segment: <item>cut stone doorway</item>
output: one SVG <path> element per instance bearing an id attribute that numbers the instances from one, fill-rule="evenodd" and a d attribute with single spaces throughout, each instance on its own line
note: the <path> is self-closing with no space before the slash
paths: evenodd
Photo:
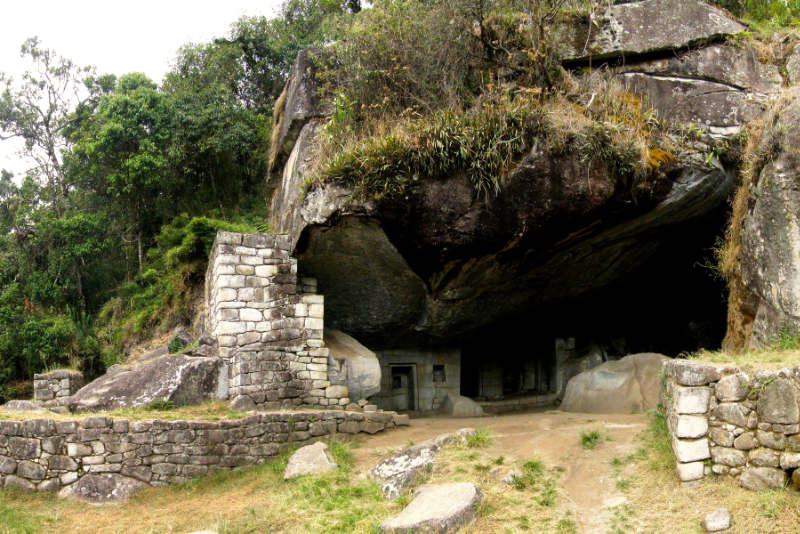
<path id="1" fill-rule="evenodd" d="M 413 411 L 417 409 L 417 396 L 416 373 L 417 369 L 415 364 L 390 365 L 391 375 L 391 389 L 392 409 L 396 411 Z"/>

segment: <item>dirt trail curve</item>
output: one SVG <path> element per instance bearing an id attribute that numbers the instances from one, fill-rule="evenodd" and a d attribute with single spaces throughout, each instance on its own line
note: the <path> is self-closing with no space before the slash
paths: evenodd
<path id="1" fill-rule="evenodd" d="M 567 413 L 551 410 L 538 412 L 463 419 L 437 417 L 414 419 L 411 426 L 369 438 L 355 452 L 357 467 L 364 471 L 376 463 L 376 451 L 405 446 L 410 441 L 417 443 L 440 434 L 466 427 L 483 428 L 491 431 L 492 441 L 488 449 L 489 453 L 526 460 L 535 456 L 551 466 L 562 466 L 565 470 L 559 484 L 583 534 L 607 533 L 614 507 L 624 505 L 626 499 L 617 487 L 617 477 L 611 465 L 612 459 L 635 453 L 639 446 L 635 438 L 647 425 L 646 416 L 639 415 Z M 580 435 L 583 430 L 599 430 L 604 438 L 595 449 L 585 450 L 581 444 Z"/>

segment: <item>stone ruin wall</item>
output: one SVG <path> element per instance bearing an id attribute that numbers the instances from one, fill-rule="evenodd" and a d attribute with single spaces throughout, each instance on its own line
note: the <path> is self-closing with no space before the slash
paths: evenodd
<path id="1" fill-rule="evenodd" d="M 34 375 L 34 401 L 44 404 L 55 404 L 72 395 L 78 391 L 86 383 L 83 376 L 79 371 L 65 370 L 57 370 L 49 372 Z"/>
<path id="2" fill-rule="evenodd" d="M 800 467 L 800 367 L 753 371 L 729 365 L 708 364 L 685 360 L 665 361 L 662 401 L 675 455 L 679 477 L 684 482 L 695 481 L 711 474 L 734 477 L 742 487 L 753 490 L 783 487 L 790 476 L 800 478 L 800 471 L 794 476 L 795 469 Z"/>
<path id="3" fill-rule="evenodd" d="M 297 261 L 290 257 L 290 243 L 287 235 L 249 234 L 219 232 L 213 245 L 206 277 L 206 332 L 218 340 L 220 357 L 229 365 L 229 396 L 233 399 L 244 395 L 263 408 L 274 408 L 304 405 L 345 406 L 350 402 L 346 386 L 332 386 L 328 378 L 328 351 L 323 340 L 324 297 L 314 293 L 317 285 L 311 280 L 302 281 L 298 287 Z"/>
<path id="4" fill-rule="evenodd" d="M 374 433 L 408 423 L 408 416 L 385 412 L 313 411 L 263 413 L 236 420 L 199 422 L 195 421 L 133 421 L 91 416 L 80 421 L 57 421 L 49 419 L 34 419 L 26 421 L 0 421 L 0 486 L 28 491 L 55 491 L 73 483 L 86 474 L 117 473 L 157 487 L 179 482 L 220 470 L 262 463 L 286 448 L 302 445 L 338 434 Z"/>

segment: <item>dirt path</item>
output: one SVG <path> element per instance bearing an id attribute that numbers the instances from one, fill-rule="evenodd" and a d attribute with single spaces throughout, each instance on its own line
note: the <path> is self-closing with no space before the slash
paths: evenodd
<path id="1" fill-rule="evenodd" d="M 621 475 L 611 466 L 611 460 L 635 453 L 638 447 L 635 437 L 646 427 L 646 417 L 642 415 L 609 415 L 568 413 L 551 410 L 480 418 L 460 419 L 438 417 L 414 419 L 411 426 L 385 433 L 365 440 L 356 451 L 356 466 L 362 470 L 367 470 L 388 450 L 419 442 L 443 433 L 466 427 L 485 428 L 491 432 L 492 442 L 487 450 L 492 454 L 523 460 L 535 457 L 549 465 L 562 467 L 565 471 L 560 483 L 582 534 L 607 533 L 615 508 L 625 504 L 625 498 L 616 485 Z M 582 446 L 580 436 L 582 431 L 598 430 L 602 437 L 596 448 L 588 450 Z"/>

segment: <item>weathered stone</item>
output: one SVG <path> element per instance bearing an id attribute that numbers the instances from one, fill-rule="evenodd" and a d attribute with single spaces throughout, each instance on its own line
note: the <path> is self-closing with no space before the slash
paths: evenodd
<path id="1" fill-rule="evenodd" d="M 711 388 L 705 387 L 675 387 L 673 391 L 674 401 L 674 409 L 677 414 L 702 414 L 708 411 L 709 400 L 712 392 Z"/>
<path id="2" fill-rule="evenodd" d="M 712 463 L 719 464 L 731 467 L 737 467 L 745 465 L 747 461 L 747 455 L 743 452 L 737 449 L 733 449 L 724 447 L 711 447 L 711 453 Z"/>
<path id="3" fill-rule="evenodd" d="M 455 417 L 481 417 L 485 415 L 482 407 L 470 398 L 449 393 L 446 396 L 441 409 L 444 414 Z"/>
<path id="4" fill-rule="evenodd" d="M 785 448 L 787 441 L 785 436 L 781 434 L 776 434 L 770 431 L 765 431 L 759 430 L 755 433 L 760 444 L 766 447 L 781 450 Z"/>
<path id="5" fill-rule="evenodd" d="M 676 464 L 679 478 L 682 482 L 686 482 L 701 479 L 704 475 L 704 462 L 700 461 L 699 462 L 681 463 Z"/>
<path id="6" fill-rule="evenodd" d="M 648 0 L 641 2 L 610 6 L 590 22 L 586 20 L 586 27 L 560 31 L 569 33 L 559 39 L 563 59 L 582 60 L 632 56 L 682 48 L 700 42 L 709 41 L 721 36 L 747 31 L 746 27 L 729 17 L 725 11 L 697 0 Z"/>
<path id="7" fill-rule="evenodd" d="M 290 458 L 283 475 L 284 480 L 289 480 L 301 476 L 319 474 L 337 470 L 338 468 L 332 457 L 326 444 L 322 442 L 317 443 L 299 448 Z"/>
<path id="8" fill-rule="evenodd" d="M 800 453 L 784 451 L 780 455 L 780 467 L 785 470 L 794 469 L 800 467 Z"/>
<path id="9" fill-rule="evenodd" d="M 39 457 L 41 453 L 40 441 L 38 439 L 18 437 L 14 436 L 8 439 L 8 449 L 10 455 L 18 459 L 35 459 Z"/>
<path id="10" fill-rule="evenodd" d="M 32 401 L 22 400 L 10 400 L 1 406 L 1 408 L 7 411 L 15 411 L 19 412 L 32 411 L 43 410 L 42 406 L 37 403 Z"/>
<path id="11" fill-rule="evenodd" d="M 419 472 L 432 464 L 433 460 L 441 446 L 454 441 L 462 440 L 476 431 L 472 429 L 462 429 L 454 433 L 444 434 L 394 453 L 379 463 L 368 472 L 368 476 L 382 483 L 382 490 L 387 500 L 394 500 L 399 497 L 401 493 L 415 481 Z"/>
<path id="12" fill-rule="evenodd" d="M 758 397 L 757 408 L 760 419 L 769 423 L 796 424 L 800 419 L 800 392 L 792 380 L 786 378 L 778 377 L 763 387 Z"/>
<path id="13" fill-rule="evenodd" d="M 332 384 L 346 386 L 350 397 L 356 399 L 365 399 L 380 392 L 381 371 L 380 364 L 375 353 L 365 347 L 355 339 L 341 331 L 329 328 L 324 328 L 324 344 L 329 350 L 329 366 L 328 375 Z"/>
<path id="14" fill-rule="evenodd" d="M 9 475 L 5 477 L 4 488 L 9 489 L 13 489 L 21 491 L 27 491 L 31 492 L 36 490 L 35 485 L 27 480 L 14 475 Z"/>
<path id="15" fill-rule="evenodd" d="M 37 463 L 29 461 L 22 461 L 18 463 L 16 472 L 18 476 L 28 479 L 36 480 L 40 480 L 44 478 L 46 473 L 46 469 Z"/>
<path id="16" fill-rule="evenodd" d="M 780 464 L 780 452 L 766 448 L 757 448 L 749 452 L 749 464 L 761 467 L 778 467 Z"/>
<path id="17" fill-rule="evenodd" d="M 720 377 L 721 369 L 717 366 L 697 362 L 689 360 L 673 360 L 668 362 L 668 371 L 678 384 L 684 386 L 705 386 L 717 381 Z"/>
<path id="18" fill-rule="evenodd" d="M 735 438 L 733 446 L 737 449 L 742 450 L 749 450 L 757 447 L 759 444 L 753 432 L 746 432 Z"/>
<path id="19" fill-rule="evenodd" d="M 400 514 L 384 521 L 380 526 L 380 531 L 393 533 L 424 532 L 446 533 L 453 532 L 471 523 L 477 516 L 477 510 L 482 498 L 482 492 L 472 483 L 450 483 L 448 484 L 433 484 L 425 485 L 416 492 L 413 500 Z"/>
<path id="20" fill-rule="evenodd" d="M 0 474 L 6 475 L 15 473 L 17 465 L 17 461 L 12 458 L 0 456 Z"/>
<path id="21" fill-rule="evenodd" d="M 191 357 L 179 354 L 160 357 L 142 364 L 129 366 L 111 374 L 108 373 L 87 385 L 71 397 L 69 405 L 72 411 L 109 410 L 122 408 L 147 406 L 155 402 L 170 402 L 175 405 L 196 404 L 215 397 L 221 372 L 221 361 L 216 358 Z"/>
<path id="22" fill-rule="evenodd" d="M 594 413 L 626 413 L 639 412 L 654 408 L 658 403 L 660 385 L 661 367 L 666 357 L 658 354 L 643 353 L 630 355 L 616 361 L 608 361 L 597 367 L 579 374 L 572 378 L 568 383 L 560 409 L 564 411 Z M 688 388 L 698 390 L 704 397 L 707 406 L 709 390 L 705 388 Z M 703 413 L 704 412 L 688 411 L 678 413 Z"/>
<path id="23" fill-rule="evenodd" d="M 348 390 L 346 386 L 328 386 L 325 391 L 325 397 L 329 399 L 339 399 L 344 398 L 348 396 Z"/>
<path id="24" fill-rule="evenodd" d="M 746 489 L 755 491 L 773 488 L 781 488 L 786 484 L 787 476 L 786 472 L 782 470 L 769 467 L 747 467 L 739 478 L 739 484 Z"/>
<path id="25" fill-rule="evenodd" d="M 731 527 L 731 516 L 728 510 L 722 508 L 716 510 L 705 517 L 703 521 L 703 525 L 707 532 L 718 532 L 726 530 Z"/>
<path id="26" fill-rule="evenodd" d="M 107 473 L 103 474 L 86 474 L 76 482 L 62 489 L 57 495 L 62 498 L 75 498 L 92 503 L 121 502 L 127 500 L 136 492 L 148 486 L 141 481 L 114 473 Z"/>
<path id="27" fill-rule="evenodd" d="M 699 438 L 705 436 L 708 431 L 708 420 L 705 416 L 695 415 L 680 415 L 676 417 L 674 429 L 675 436 L 679 438 Z M 710 435 L 712 439 L 716 441 L 713 435 Z M 714 429 L 719 433 L 720 429 Z M 731 443 L 733 438 L 731 437 Z"/>
<path id="28" fill-rule="evenodd" d="M 747 376 L 741 373 L 733 374 L 721 378 L 715 386 L 715 395 L 720 402 L 737 402 L 745 399 L 751 390 L 750 382 Z"/>
<path id="29" fill-rule="evenodd" d="M 718 427 L 710 429 L 708 433 L 709 437 L 714 444 L 724 447 L 732 447 L 735 441 L 734 436 L 732 432 Z"/>
<path id="30" fill-rule="evenodd" d="M 713 410 L 713 416 L 722 421 L 738 426 L 743 427 L 747 427 L 747 417 L 748 413 L 742 405 L 738 403 L 721 403 Z"/>

